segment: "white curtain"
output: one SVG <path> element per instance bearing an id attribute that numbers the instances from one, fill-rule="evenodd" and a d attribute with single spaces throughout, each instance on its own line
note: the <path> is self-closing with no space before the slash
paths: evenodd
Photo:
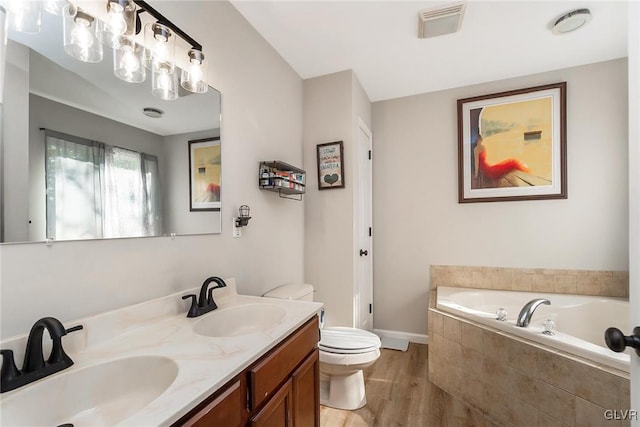
<path id="1" fill-rule="evenodd" d="M 162 224 L 157 157 L 48 130 L 46 136 L 47 233 L 48 238 L 59 240 L 151 236 L 162 235 Z"/>

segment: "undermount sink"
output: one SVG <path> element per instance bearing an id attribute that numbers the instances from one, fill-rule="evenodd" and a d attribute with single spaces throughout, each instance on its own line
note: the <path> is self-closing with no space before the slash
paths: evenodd
<path id="1" fill-rule="evenodd" d="M 280 322 L 286 316 L 286 310 L 279 306 L 272 304 L 245 304 L 216 310 L 204 317 L 195 324 L 193 328 L 194 332 L 200 335 L 212 337 L 232 337 L 246 335 L 271 328 Z"/>
<path id="2" fill-rule="evenodd" d="M 68 423 L 78 426 L 111 426 L 131 416 L 151 402 L 166 390 L 175 379 L 178 373 L 178 365 L 169 358 L 154 356 L 139 356 L 126 358 L 75 370 L 71 368 L 19 389 L 7 396 L 2 396 L 0 403 L 0 424 L 10 426 L 57 426 Z"/>

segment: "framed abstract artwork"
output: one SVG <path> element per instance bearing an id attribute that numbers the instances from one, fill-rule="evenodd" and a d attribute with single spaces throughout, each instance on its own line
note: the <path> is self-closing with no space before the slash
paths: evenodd
<path id="1" fill-rule="evenodd" d="M 457 100 L 458 126 L 458 203 L 550 199 L 567 199 L 566 152 L 566 82 L 553 84 Z"/>
<path id="2" fill-rule="evenodd" d="M 317 145 L 318 188 L 321 190 L 335 188 L 345 188 L 343 157 L 343 141 L 327 143 Z"/>
<path id="3" fill-rule="evenodd" d="M 220 192 L 221 194 L 221 146 L 219 137 L 208 138 L 189 141 L 189 168 L 190 174 L 189 181 L 190 203 L 190 211 L 220 211 L 221 205 Z"/>

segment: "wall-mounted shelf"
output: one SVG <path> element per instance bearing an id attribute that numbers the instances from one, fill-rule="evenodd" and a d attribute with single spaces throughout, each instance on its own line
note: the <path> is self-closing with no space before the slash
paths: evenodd
<path id="1" fill-rule="evenodd" d="M 258 174 L 259 189 L 276 192 L 283 198 L 301 201 L 302 196 L 305 192 L 306 172 L 299 168 L 293 166 L 281 161 L 263 161 L 259 163 Z"/>

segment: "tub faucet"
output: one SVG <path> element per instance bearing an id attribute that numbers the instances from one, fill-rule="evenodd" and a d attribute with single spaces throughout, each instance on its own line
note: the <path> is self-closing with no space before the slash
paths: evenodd
<path id="1" fill-rule="evenodd" d="M 517 318 L 516 325 L 520 327 L 527 327 L 535 310 L 542 304 L 551 305 L 550 300 L 543 298 L 538 298 L 530 301 L 524 305 Z"/>

